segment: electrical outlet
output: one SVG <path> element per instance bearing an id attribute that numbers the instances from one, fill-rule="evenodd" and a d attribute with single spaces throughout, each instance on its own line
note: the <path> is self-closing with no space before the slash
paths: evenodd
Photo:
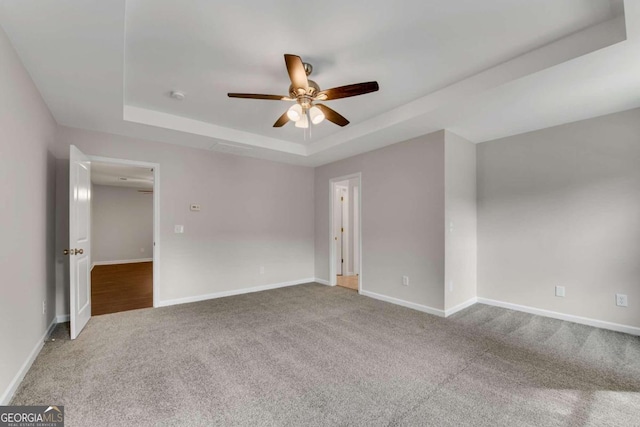
<path id="1" fill-rule="evenodd" d="M 184 226 L 182 225 L 175 225 L 174 230 L 174 231 L 176 234 L 180 234 L 184 233 Z"/>
<path id="2" fill-rule="evenodd" d="M 260 274 L 264 274 L 265 272 L 265 268 L 266 267 L 262 266 L 260 268 Z"/>
<path id="3" fill-rule="evenodd" d="M 201 206 L 199 204 L 195 204 L 195 203 L 190 205 L 190 210 L 192 211 L 199 212 L 201 210 Z"/>
<path id="4" fill-rule="evenodd" d="M 409 286 L 409 277 L 407 276 L 402 276 L 402 285 L 405 286 Z"/>
<path id="5" fill-rule="evenodd" d="M 616 294 L 616 305 L 622 307 L 627 307 L 628 305 L 628 299 L 627 295 L 623 294 Z"/>
<path id="6" fill-rule="evenodd" d="M 42 305 L 42 314 L 45 315 L 46 313 L 46 300 L 43 300 Z"/>
<path id="7" fill-rule="evenodd" d="M 563 286 L 556 286 L 555 289 L 555 295 L 558 297 L 565 297 L 565 287 Z"/>

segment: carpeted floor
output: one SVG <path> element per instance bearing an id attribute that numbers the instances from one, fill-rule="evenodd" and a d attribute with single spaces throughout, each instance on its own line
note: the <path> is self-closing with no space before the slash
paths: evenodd
<path id="1" fill-rule="evenodd" d="M 478 304 L 447 319 L 443 319 L 358 295 L 350 290 L 310 284 L 171 307 L 133 311 L 94 317 L 76 341 L 68 341 L 66 326 L 55 329 L 56 341 L 47 343 L 12 400 L 12 404 L 65 405 L 66 426 L 335 425 L 538 426 L 640 426 L 640 338 Z"/>

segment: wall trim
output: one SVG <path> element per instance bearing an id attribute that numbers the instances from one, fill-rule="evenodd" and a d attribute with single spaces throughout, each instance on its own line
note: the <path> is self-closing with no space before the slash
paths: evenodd
<path id="1" fill-rule="evenodd" d="M 434 315 L 440 317 L 445 317 L 445 311 L 443 310 L 411 302 L 388 296 L 364 290 L 360 290 L 360 294 L 366 296 L 379 300 L 387 302 L 405 307 L 423 312 Z"/>
<path id="2" fill-rule="evenodd" d="M 444 311 L 444 317 L 448 317 L 475 304 L 479 301 L 477 297 L 474 297 L 464 302 Z"/>
<path id="3" fill-rule="evenodd" d="M 571 322 L 614 331 L 621 332 L 637 336 L 640 336 L 640 328 L 632 326 L 604 321 L 578 316 L 527 306 L 501 301 L 478 297 L 478 303 L 484 304 L 542 316 Z"/>
<path id="4" fill-rule="evenodd" d="M 9 385 L 0 398 L 0 405 L 5 406 L 9 404 L 19 386 L 43 347 L 44 343 L 53 331 L 57 323 L 55 317 L 54 317 L 43 335 L 39 339 L 34 347 L 12 380 Z"/>
<path id="5" fill-rule="evenodd" d="M 62 323 L 69 322 L 70 320 L 70 314 L 65 314 L 63 315 L 57 315 L 55 320 L 57 324 L 58 323 Z"/>
<path id="6" fill-rule="evenodd" d="M 92 263 L 92 265 L 91 269 L 98 265 L 110 265 L 125 264 L 136 263 L 149 262 L 153 262 L 153 258 L 144 258 L 140 259 L 119 260 L 107 261 L 97 261 Z"/>
<path id="7" fill-rule="evenodd" d="M 328 286 L 332 286 L 329 281 L 324 279 L 314 278 L 313 281 L 320 284 Z"/>
<path id="8" fill-rule="evenodd" d="M 201 295 L 167 300 L 163 300 L 159 301 L 158 307 L 164 307 L 168 306 L 188 303 L 220 298 L 224 297 L 244 294 L 256 292 L 309 283 L 313 283 L 316 279 L 312 278 L 306 278 L 297 280 L 272 284 L 258 286 L 233 290 L 224 291 Z"/>

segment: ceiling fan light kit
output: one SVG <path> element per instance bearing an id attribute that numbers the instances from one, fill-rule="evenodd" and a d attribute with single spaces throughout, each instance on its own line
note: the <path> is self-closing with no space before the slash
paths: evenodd
<path id="1" fill-rule="evenodd" d="M 289 108 L 287 112 L 287 116 L 290 120 L 295 122 L 299 121 L 302 117 L 303 113 L 302 108 L 300 104 L 295 104 Z"/>
<path id="2" fill-rule="evenodd" d="M 309 114 L 311 121 L 314 125 L 316 125 L 322 122 L 325 118 L 325 116 L 323 112 L 316 106 L 314 106 L 309 109 Z"/>
<path id="3" fill-rule="evenodd" d="M 294 101 L 296 102 L 275 122 L 274 127 L 281 127 L 290 121 L 294 121 L 296 127 L 305 129 L 309 128 L 309 122 L 315 125 L 320 124 L 325 118 L 333 123 L 343 127 L 350 123 L 347 119 L 326 105 L 317 103 L 319 101 L 327 101 L 366 94 L 379 90 L 379 85 L 375 81 L 338 87 L 322 91 L 317 83 L 307 78 L 312 72 L 313 68 L 309 63 L 303 63 L 300 57 L 295 55 L 284 54 L 285 62 L 291 83 L 289 90 L 289 96 L 236 93 L 228 93 L 228 97 L 235 98 Z"/>
<path id="4" fill-rule="evenodd" d="M 309 123 L 308 116 L 307 114 L 303 114 L 300 119 L 295 122 L 295 127 L 306 129 L 309 127 Z"/>

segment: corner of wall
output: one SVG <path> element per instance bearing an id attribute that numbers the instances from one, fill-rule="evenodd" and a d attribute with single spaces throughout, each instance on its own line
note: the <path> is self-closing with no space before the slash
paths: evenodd
<path id="1" fill-rule="evenodd" d="M 445 249 L 445 265 L 444 302 L 445 312 L 465 307 L 477 298 L 477 191 L 476 144 L 465 139 L 449 131 L 445 130 Z"/>

